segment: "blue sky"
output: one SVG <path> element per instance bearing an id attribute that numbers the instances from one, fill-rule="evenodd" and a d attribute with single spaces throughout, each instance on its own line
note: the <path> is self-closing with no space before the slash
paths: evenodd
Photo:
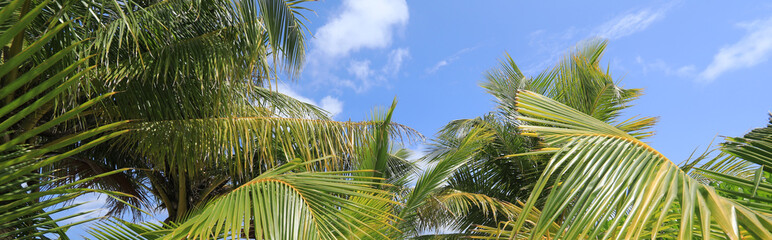
<path id="1" fill-rule="evenodd" d="M 316 13 L 306 14 L 314 38 L 310 40 L 308 62 L 301 77 L 293 81 L 286 80 L 282 91 L 305 99 L 333 112 L 337 120 L 362 120 L 367 118 L 374 107 L 388 105 L 395 95 L 399 101 L 394 120 L 412 127 L 429 137 L 451 120 L 476 117 L 495 109 L 494 101 L 479 85 L 486 71 L 496 66 L 507 51 L 526 73 L 534 74 L 554 64 L 560 56 L 584 39 L 601 37 L 609 39 L 610 45 L 602 61 L 610 67 L 613 76 L 628 88 L 643 88 L 646 95 L 634 102 L 635 106 L 626 112 L 630 115 L 660 116 L 660 122 L 655 128 L 657 135 L 647 141 L 675 162 L 683 161 L 697 147 L 705 148 L 715 136 L 737 136 L 753 128 L 765 126 L 772 96 L 768 91 L 771 86 L 772 66 L 768 60 L 772 51 L 772 3 L 757 1 L 726 2 L 716 1 L 650 1 L 622 2 L 612 1 L 587 3 L 569 2 L 525 3 L 510 1 L 489 1 L 479 2 L 457 1 L 326 0 L 307 4 Z"/>
<path id="2" fill-rule="evenodd" d="M 302 75 L 294 80 L 285 79 L 280 91 L 320 106 L 335 114 L 335 120 L 366 120 L 376 106 L 387 106 L 395 96 L 399 101 L 393 119 L 419 131 L 429 138 L 446 123 L 454 119 L 473 118 L 496 109 L 493 99 L 479 87 L 485 71 L 497 66 L 499 60 L 507 51 L 527 74 L 534 74 L 554 64 L 561 55 L 584 39 L 601 36 L 611 41 L 602 62 L 609 65 L 614 79 L 621 79 L 625 88 L 643 88 L 646 94 L 627 111 L 628 115 L 660 116 L 656 137 L 649 138 L 651 145 L 676 162 L 681 162 L 697 147 L 704 149 L 715 136 L 736 136 L 766 124 L 768 111 L 772 110 L 772 80 L 772 63 L 768 60 L 772 54 L 772 3 L 760 1 L 641 1 L 596 1 L 591 3 L 546 1 L 527 3 L 511 1 L 477 1 L 323 0 L 304 4 L 316 12 L 304 14 L 310 19 L 308 26 L 314 37 L 308 41 L 308 59 Z M 97 202 L 81 206 L 78 210 L 99 209 Z M 79 234 L 83 230 L 73 229 L 70 233 Z"/>

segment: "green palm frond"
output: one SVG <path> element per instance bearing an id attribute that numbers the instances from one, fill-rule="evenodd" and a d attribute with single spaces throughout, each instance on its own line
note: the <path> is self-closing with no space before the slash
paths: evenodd
<path id="1" fill-rule="evenodd" d="M 736 138 L 728 137 L 726 142 L 722 144 L 720 149 L 722 153 L 699 167 L 693 172 L 711 185 L 722 195 L 757 211 L 772 214 L 772 181 L 772 174 L 770 170 L 772 161 L 772 121 L 767 127 L 754 129 L 744 136 Z"/>
<path id="2" fill-rule="evenodd" d="M 694 168 L 694 175 L 698 175 L 701 179 L 707 183 L 723 196 L 729 198 L 754 210 L 772 215 L 772 189 L 771 174 L 763 171 L 764 168 L 733 156 L 727 157 L 719 157 L 706 163 L 698 168 Z"/>
<path id="3" fill-rule="evenodd" d="M 411 191 L 404 196 L 404 206 L 399 211 L 399 215 L 400 223 L 396 225 L 402 232 L 398 234 L 403 237 L 417 234 L 420 230 L 421 224 L 417 223 L 421 219 L 419 209 L 430 201 L 433 196 L 440 191 L 447 182 L 448 178 L 459 168 L 470 161 L 485 143 L 490 142 L 493 136 L 488 132 L 477 129 L 472 131 L 464 137 L 454 149 L 443 155 L 437 156 L 437 160 L 427 160 L 435 163 L 426 170 L 418 177 L 415 185 Z"/>
<path id="4" fill-rule="evenodd" d="M 458 219 L 461 216 L 467 215 L 473 209 L 479 209 L 486 216 L 491 218 L 495 221 L 506 221 L 514 219 L 523 211 L 518 205 L 482 194 L 463 192 L 456 190 L 450 189 L 440 194 L 437 195 L 436 200 L 440 203 L 451 213 Z"/>
<path id="5" fill-rule="evenodd" d="M 88 237 L 85 239 L 109 240 L 120 239 L 143 240 L 152 240 L 159 239 L 170 232 L 175 226 L 161 223 L 143 222 L 145 223 L 133 223 L 117 219 L 110 219 L 110 220 L 97 223 L 88 231 L 90 238 Z"/>
<path id="6" fill-rule="evenodd" d="M 260 11 L 259 15 L 266 30 L 266 34 L 275 57 L 281 54 L 286 68 L 291 73 L 296 73 L 303 66 L 305 55 L 305 35 L 306 25 L 300 20 L 305 19 L 301 12 L 302 10 L 311 11 L 299 4 L 312 0 L 257 0 Z"/>
<path id="7" fill-rule="evenodd" d="M 459 168 L 449 177 L 447 189 L 474 194 L 482 194 L 502 201 L 515 202 L 525 200 L 543 168 L 546 158 L 539 156 L 528 156 L 509 158 L 503 158 L 509 155 L 526 152 L 533 148 L 538 147 L 536 138 L 514 134 L 519 132 L 515 123 L 502 114 L 490 113 L 481 117 L 470 119 L 455 120 L 447 124 L 440 132 L 434 143 L 430 145 L 429 159 L 442 159 L 435 157 L 451 153 L 468 134 L 474 130 L 486 132 L 492 136 L 468 162 Z M 460 230 L 470 229 L 475 225 L 496 225 L 501 219 L 494 218 L 483 209 L 478 206 L 470 206 L 470 210 L 462 214 L 436 218 L 424 217 L 422 221 L 442 221 L 442 223 L 426 223 L 426 226 L 451 225 Z"/>
<path id="8" fill-rule="evenodd" d="M 772 174 L 772 114 L 770 114 L 770 122 L 766 127 L 755 129 L 742 137 L 732 138 L 733 137 L 726 138 L 727 142 L 722 144 L 721 150 L 750 162 L 763 166 L 765 171 Z"/>
<path id="9" fill-rule="evenodd" d="M 383 209 L 369 207 L 350 200 L 348 197 L 360 197 L 379 202 L 394 203 L 385 191 L 374 188 L 370 177 L 357 176 L 358 171 L 337 171 L 321 172 L 293 171 L 306 168 L 322 159 L 308 161 L 293 161 L 264 173 L 222 197 L 213 201 L 192 217 L 175 229 L 166 239 L 179 239 L 185 237 L 200 239 L 224 237 L 240 238 L 246 236 L 267 239 L 335 239 L 361 233 L 374 237 L 383 235 L 363 223 L 372 220 L 381 221 L 381 226 L 388 226 L 390 217 L 388 212 Z"/>
<path id="10" fill-rule="evenodd" d="M 101 192 L 115 196 L 120 194 L 113 192 L 76 188 L 81 184 L 125 170 L 110 171 L 52 188 L 45 187 L 59 179 L 52 177 L 57 169 L 45 170 L 49 166 L 98 144 L 118 136 L 126 131 L 110 132 L 126 123 L 122 122 L 110 124 L 64 136 L 43 144 L 37 141 L 39 134 L 79 117 L 83 112 L 100 101 L 114 94 L 108 93 L 79 104 L 63 113 L 39 125 L 35 124 L 49 104 L 91 69 L 84 60 L 73 60 L 67 58 L 71 51 L 84 42 L 78 41 L 43 59 L 35 59 L 41 51 L 49 51 L 50 42 L 70 27 L 71 21 L 60 22 L 49 19 L 45 33 L 34 39 L 25 39 L 25 33 L 44 10 L 52 5 L 49 0 L 35 3 L 25 0 L 6 1 L 0 13 L 0 22 L 4 27 L 0 33 L 0 46 L 10 46 L 10 51 L 3 51 L 3 60 L 0 64 L 0 74 L 3 80 L 0 90 L 0 97 L 4 103 L 0 111 L 0 239 L 47 239 L 47 235 L 54 234 L 65 240 L 64 231 L 71 226 L 92 220 L 88 219 L 61 226 L 59 222 L 89 213 L 87 212 L 76 213 L 53 219 L 52 214 L 62 212 L 78 206 L 77 204 L 54 209 L 47 208 L 69 201 L 88 192 Z M 77 68 L 81 72 L 72 74 Z M 16 92 L 20 89 L 27 89 L 23 92 Z"/>
<path id="11" fill-rule="evenodd" d="M 644 236 L 654 238 L 661 233 L 671 230 L 665 228 L 670 216 L 675 216 L 677 220 L 675 237 L 686 239 L 696 236 L 708 237 L 714 235 L 717 229 L 724 238 L 735 239 L 747 237 L 762 239 L 771 238 L 772 217 L 753 210 L 743 205 L 721 196 L 711 187 L 691 178 L 677 166 L 660 153 L 626 132 L 570 107 L 533 92 L 520 91 L 516 100 L 517 111 L 522 115 L 518 120 L 528 124 L 520 126 L 523 131 L 537 133 L 549 145 L 559 148 L 552 157 L 523 209 L 528 212 L 550 179 L 556 179 L 538 220 L 529 231 L 530 239 L 545 237 L 566 239 L 583 238 L 640 238 Z M 525 218 L 519 218 L 512 228 L 510 236 L 514 236 L 527 227 Z M 549 225 L 561 220 L 561 228 L 553 233 L 549 233 Z"/>

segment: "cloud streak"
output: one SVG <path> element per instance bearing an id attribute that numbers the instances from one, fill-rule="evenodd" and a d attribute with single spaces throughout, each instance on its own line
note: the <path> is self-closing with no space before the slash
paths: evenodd
<path id="1" fill-rule="evenodd" d="M 746 29 L 748 33 L 737 42 L 728 46 L 722 47 L 714 57 L 712 62 L 699 75 L 698 81 L 705 82 L 711 82 L 726 72 L 739 69 L 752 67 L 767 60 L 772 50 L 772 17 L 770 18 L 757 20 L 752 22 L 738 24 L 738 26 Z"/>
<path id="2" fill-rule="evenodd" d="M 666 12 L 670 9 L 670 4 L 656 9 L 647 8 L 636 12 L 625 14 L 617 17 L 601 25 L 596 29 L 596 35 L 603 38 L 607 38 L 612 40 L 621 38 L 645 30 L 653 23 L 664 18 Z"/>
<path id="3" fill-rule="evenodd" d="M 434 65 L 433 67 L 426 69 L 426 73 L 432 74 L 437 72 L 439 69 L 452 63 L 459 59 L 464 53 L 474 50 L 474 49 L 478 47 L 472 47 L 468 48 L 465 48 L 458 51 L 452 55 L 446 58 L 441 60 Z"/>
<path id="4" fill-rule="evenodd" d="M 639 56 L 636 57 L 636 62 L 641 65 L 644 74 L 646 74 L 650 71 L 656 71 L 661 72 L 667 75 L 676 76 L 684 78 L 693 78 L 696 74 L 696 67 L 693 65 L 689 65 L 678 67 L 674 67 L 668 64 L 662 60 L 658 59 L 652 62 L 647 61 Z"/>

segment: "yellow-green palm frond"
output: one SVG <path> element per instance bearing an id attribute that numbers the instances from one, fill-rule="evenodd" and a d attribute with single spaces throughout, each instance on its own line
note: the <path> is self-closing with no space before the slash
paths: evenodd
<path id="1" fill-rule="evenodd" d="M 403 198 L 404 206 L 399 209 L 399 215 L 400 222 L 396 226 L 402 231 L 395 235 L 403 237 L 417 234 L 421 229 L 419 209 L 423 206 L 430 202 L 432 197 L 441 190 L 453 173 L 459 168 L 470 161 L 486 143 L 490 142 L 493 137 L 492 133 L 479 129 L 474 129 L 459 142 L 460 143 L 446 154 L 435 156 L 439 159 L 429 160 L 435 164 L 429 167 L 419 176 L 414 187 Z"/>
<path id="2" fill-rule="evenodd" d="M 388 192 L 374 188 L 380 184 L 371 182 L 371 177 L 358 176 L 357 171 L 333 171 L 323 172 L 293 171 L 307 167 L 313 163 L 324 159 L 307 161 L 293 161 L 264 173 L 227 194 L 214 200 L 171 232 L 165 239 L 193 238 L 198 239 L 239 238 L 246 237 L 262 239 L 332 239 L 347 238 L 361 234 L 372 237 L 386 237 L 374 228 L 370 221 L 380 221 L 380 226 L 389 226 L 394 216 L 384 209 L 349 199 L 353 197 L 363 198 L 372 201 L 394 204 Z"/>
<path id="3" fill-rule="evenodd" d="M 220 166 L 230 170 L 234 177 L 247 178 L 258 176 L 260 170 L 280 165 L 295 158 L 312 159 L 330 155 L 338 156 L 320 162 L 315 168 L 321 170 L 348 169 L 352 164 L 349 160 L 354 156 L 358 146 L 365 141 L 372 128 L 379 126 L 379 122 L 342 122 L 322 120 L 268 117 L 233 117 L 231 118 L 215 118 L 142 122 L 134 124 L 135 130 L 118 140 L 115 146 L 137 154 L 158 165 L 178 167 L 189 174 L 195 173 L 207 166 Z M 411 128 L 397 124 L 390 124 L 387 130 L 396 135 L 410 135 L 415 133 Z"/>
<path id="4" fill-rule="evenodd" d="M 561 228 L 551 238 L 567 239 L 582 238 L 615 238 L 636 239 L 646 236 L 654 238 L 660 233 L 671 229 L 664 229 L 663 223 L 668 221 L 668 216 L 677 216 L 677 231 L 674 236 L 687 240 L 695 236 L 708 237 L 718 230 L 723 237 L 731 239 L 750 237 L 762 239 L 772 238 L 772 218 L 734 201 L 720 196 L 713 188 L 691 178 L 676 165 L 660 153 L 626 132 L 566 105 L 533 92 L 521 91 L 517 97 L 517 110 L 522 116 L 517 119 L 527 124 L 520 126 L 523 131 L 538 133 L 547 144 L 560 148 L 552 157 L 523 209 L 528 212 L 550 179 L 556 180 L 542 210 L 541 216 L 530 231 L 530 240 L 547 236 L 550 225 L 561 220 Z M 514 236 L 524 229 L 526 218 L 521 218 L 513 225 L 510 236 Z"/>

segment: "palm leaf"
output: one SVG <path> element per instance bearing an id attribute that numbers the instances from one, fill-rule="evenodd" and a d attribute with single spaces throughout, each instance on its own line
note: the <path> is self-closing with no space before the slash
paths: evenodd
<path id="1" fill-rule="evenodd" d="M 293 171 L 307 167 L 313 163 L 324 159 L 319 159 L 311 161 L 293 161 L 264 173 L 226 195 L 211 202 L 198 213 L 183 223 L 164 238 L 168 239 L 193 238 L 198 239 L 221 238 L 239 238 L 247 236 L 265 239 L 335 239 L 362 233 L 374 237 L 383 235 L 363 223 L 371 220 L 392 219 L 381 217 L 390 215 L 382 209 L 372 208 L 347 199 L 347 195 L 367 198 L 373 201 L 392 202 L 389 197 L 379 197 L 388 193 L 371 187 L 371 178 L 357 176 L 357 171 L 321 172 Z M 388 225 L 388 221 L 382 221 L 381 225 Z"/>
<path id="2" fill-rule="evenodd" d="M 733 137 L 726 138 L 727 142 L 723 143 L 721 150 L 747 161 L 755 163 L 764 167 L 764 171 L 772 174 L 772 114 L 770 114 L 770 121 L 767 127 L 754 129 L 749 133 L 742 137 L 732 138 Z"/>
<path id="3" fill-rule="evenodd" d="M 419 210 L 430 201 L 433 196 L 442 190 L 448 179 L 457 169 L 470 161 L 485 143 L 490 142 L 492 135 L 488 132 L 477 129 L 464 137 L 454 149 L 440 156 L 436 156 L 438 159 L 427 161 L 435 162 L 435 166 L 430 166 L 426 171 L 419 176 L 413 189 L 404 196 L 404 206 L 399 211 L 399 215 L 400 222 L 396 226 L 402 231 L 395 235 L 403 237 L 417 234 L 421 230 L 419 222 L 421 217 Z"/>
<path id="4" fill-rule="evenodd" d="M 83 65 L 86 61 L 66 61 L 64 56 L 83 42 L 75 43 L 36 64 L 33 58 L 58 34 L 69 27 L 70 21 L 60 22 L 52 21 L 44 34 L 25 45 L 25 40 L 14 36 L 24 36 L 24 32 L 45 8 L 49 7 L 49 1 L 40 2 L 28 9 L 31 2 L 23 0 L 15 0 L 8 3 L 0 12 L 0 20 L 3 24 L 19 6 L 23 6 L 19 13 L 21 19 L 9 21 L 9 27 L 0 33 L 0 45 L 6 45 L 14 37 L 11 49 L 20 49 L 15 53 L 4 52 L 6 61 L 0 62 L 0 73 L 4 80 L 0 93 L 6 104 L 0 110 L 0 134 L 3 138 L 0 142 L 0 201 L 0 239 L 35 239 L 46 238 L 46 234 L 58 234 L 60 238 L 67 239 L 63 232 L 69 227 L 92 219 L 59 226 L 59 222 L 89 213 L 87 212 L 68 214 L 59 218 L 53 218 L 52 214 L 62 212 L 79 205 L 72 205 L 46 211 L 46 208 L 70 201 L 88 192 L 98 192 L 107 193 L 113 196 L 120 194 L 110 192 L 78 188 L 74 186 L 124 170 L 108 172 L 49 189 L 43 187 L 57 180 L 51 177 L 53 171 L 42 170 L 59 161 L 119 135 L 126 131 L 108 133 L 126 123 L 107 124 L 101 127 L 63 137 L 44 145 L 35 145 L 35 141 L 29 141 L 40 133 L 56 127 L 60 124 L 78 117 L 80 113 L 99 101 L 112 95 L 108 93 L 81 104 L 39 126 L 21 121 L 31 114 L 39 111 L 49 102 L 63 93 L 63 89 L 78 81 L 91 67 L 84 67 L 80 73 L 71 75 L 72 71 Z M 22 93 L 15 92 L 25 85 L 29 91 Z M 58 64 L 66 66 L 63 70 L 50 67 Z M 51 68 L 54 74 L 49 75 L 43 74 Z M 25 65 L 31 65 L 28 71 L 23 71 Z M 76 143 L 77 147 L 70 147 Z"/>
<path id="5" fill-rule="evenodd" d="M 690 177 L 660 153 L 626 132 L 553 100 L 529 91 L 520 91 L 517 100 L 517 111 L 524 116 L 517 119 L 528 124 L 520 126 L 523 131 L 538 133 L 546 143 L 560 148 L 551 158 L 546 170 L 542 175 L 523 209 L 529 211 L 548 181 L 553 178 L 557 180 L 543 207 L 541 216 L 531 230 L 530 239 L 546 236 L 552 238 L 639 238 L 649 233 L 652 239 L 666 229 L 659 228 L 672 212 L 678 217 L 678 238 L 688 239 L 694 236 L 710 237 L 714 222 L 723 237 L 737 239 L 749 236 L 762 239 L 771 238 L 772 218 L 718 195 L 714 189 Z M 526 218 L 520 218 L 511 229 L 511 236 L 518 234 L 524 226 Z M 550 225 L 559 219 L 563 221 L 560 230 L 550 236 L 548 231 Z"/>
<path id="6" fill-rule="evenodd" d="M 514 111 L 516 102 L 514 93 L 519 90 L 529 90 L 546 96 L 602 121 L 612 123 L 617 127 L 639 138 L 644 138 L 654 135 L 649 129 L 656 123 L 657 119 L 652 117 L 632 118 L 622 121 L 618 119 L 621 115 L 622 111 L 631 106 L 629 103 L 642 95 L 642 89 L 625 89 L 612 79 L 611 74 L 608 70 L 604 71 L 600 65 L 600 59 L 603 55 L 607 45 L 608 41 L 594 39 L 579 44 L 575 50 L 565 55 L 561 61 L 554 67 L 544 71 L 534 77 L 527 77 L 520 70 L 513 59 L 508 54 L 499 67 L 489 71 L 486 77 L 487 81 L 481 85 L 498 100 L 501 110 L 511 116 L 517 115 Z"/>

